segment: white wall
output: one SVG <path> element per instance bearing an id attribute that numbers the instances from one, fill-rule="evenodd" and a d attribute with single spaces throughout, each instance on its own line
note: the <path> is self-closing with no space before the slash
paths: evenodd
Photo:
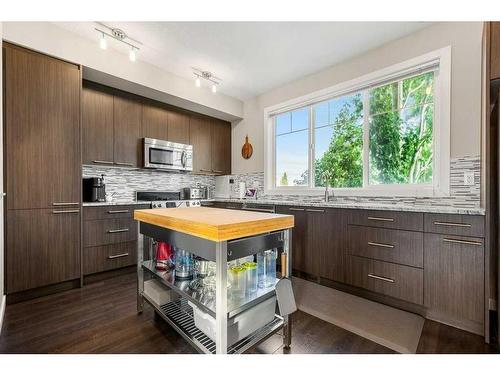
<path id="1" fill-rule="evenodd" d="M 0 333 L 2 325 L 3 315 L 5 306 L 4 285 L 4 205 L 4 201 L 3 196 L 0 196 Z M 3 138 L 2 140 L 3 130 L 2 124 L 3 118 L 3 110 L 2 106 L 3 102 L 2 95 L 3 90 L 2 87 L 2 80 L 3 74 L 0 74 L 0 195 L 3 191 Z M 3 61 L 1 43 L 2 45 L 2 22 L 0 22 L 0 72 L 2 72 L 2 63 Z"/>
<path id="2" fill-rule="evenodd" d="M 270 91 L 245 102 L 243 111 L 245 119 L 233 125 L 232 162 L 232 173 L 262 172 L 264 168 L 263 121 L 263 112 L 264 108 L 349 80 L 445 46 L 451 45 L 452 49 L 451 125 L 451 157 L 466 156 L 476 156 L 480 154 L 481 118 L 481 54 L 482 22 L 456 22 L 452 23 L 439 23 L 373 50 L 352 59 Z M 252 159 L 246 160 L 241 157 L 241 147 L 247 133 L 254 148 Z"/>
<path id="3" fill-rule="evenodd" d="M 4 22 L 3 31 L 3 39 L 65 60 L 86 66 L 93 69 L 173 96 L 200 105 L 200 112 L 204 113 L 204 109 L 214 109 L 235 118 L 242 118 L 243 108 L 243 103 L 239 100 L 220 93 L 214 95 L 208 90 L 201 90 L 194 87 L 193 81 L 177 76 L 150 64 L 144 62 L 139 59 L 134 63 L 129 63 L 124 55 L 116 51 L 109 49 L 102 53 L 96 41 L 93 42 L 76 34 L 67 31 L 49 22 Z"/>

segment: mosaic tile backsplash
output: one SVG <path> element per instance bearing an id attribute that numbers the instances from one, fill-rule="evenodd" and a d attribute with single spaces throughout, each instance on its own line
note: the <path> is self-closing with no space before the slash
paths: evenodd
<path id="1" fill-rule="evenodd" d="M 94 177 L 104 174 L 107 192 L 114 193 L 113 200 L 126 201 L 135 199 L 135 190 L 178 190 L 184 187 L 197 186 L 209 186 L 213 196 L 215 185 L 215 177 L 211 176 L 195 175 L 138 169 L 97 166 L 83 166 L 83 177 Z M 337 197 L 337 201 L 349 203 L 353 202 L 386 204 L 412 207 L 417 206 L 444 206 L 462 208 L 480 208 L 480 156 L 468 156 L 450 159 L 450 196 L 443 198 L 382 197 Z M 231 195 L 236 198 L 239 194 L 239 182 L 245 182 L 247 187 L 258 188 L 257 199 L 296 201 L 306 201 L 315 197 L 291 195 L 264 195 L 264 172 L 232 175 L 235 181 Z M 472 171 L 474 175 L 474 186 L 464 186 L 463 176 L 465 171 Z"/>
<path id="2" fill-rule="evenodd" d="M 144 190 L 159 191 L 176 191 L 185 187 L 208 186 L 213 193 L 215 185 L 215 176 L 194 175 L 182 173 L 168 172 L 133 168 L 129 168 L 83 165 L 82 172 L 83 177 L 98 177 L 104 174 L 106 189 L 106 193 L 112 193 L 114 201 L 130 201 L 135 200 L 135 192 Z"/>
<path id="3" fill-rule="evenodd" d="M 480 208 L 480 156 L 471 157 L 466 155 L 466 157 L 454 158 L 450 160 L 450 196 L 442 198 L 424 198 L 402 197 L 337 197 L 336 201 L 350 203 L 354 202 L 367 203 L 374 203 L 391 205 L 414 206 L 447 206 L 463 208 Z M 235 182 L 232 189 L 232 197 L 238 197 L 239 193 L 239 183 L 245 181 L 247 188 L 258 188 L 257 199 L 295 201 L 306 201 L 314 197 L 291 195 L 264 195 L 264 174 L 260 172 L 247 174 L 233 175 Z M 465 186 L 463 180 L 465 171 L 470 171 L 474 173 L 474 185 L 470 186 Z"/>

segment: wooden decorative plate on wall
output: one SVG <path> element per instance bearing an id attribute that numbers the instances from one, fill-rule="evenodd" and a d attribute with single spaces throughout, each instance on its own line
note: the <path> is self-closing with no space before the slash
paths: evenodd
<path id="1" fill-rule="evenodd" d="M 243 146 L 242 147 L 242 156 L 244 159 L 248 159 L 252 156 L 253 152 L 253 148 L 251 144 L 248 140 L 248 134 L 245 138 L 245 142 Z"/>

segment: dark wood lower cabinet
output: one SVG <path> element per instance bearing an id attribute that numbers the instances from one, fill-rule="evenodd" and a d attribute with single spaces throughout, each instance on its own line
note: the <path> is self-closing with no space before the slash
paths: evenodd
<path id="1" fill-rule="evenodd" d="M 428 318 L 482 335 L 485 327 L 484 262 L 485 251 L 483 234 L 484 217 L 480 216 L 381 211 L 295 206 L 277 206 L 277 213 L 294 215 L 295 225 L 292 232 L 292 266 L 294 275 L 344 290 L 420 314 Z M 477 233 L 476 237 L 467 236 L 468 233 Z"/>
<path id="2" fill-rule="evenodd" d="M 425 233 L 425 242 L 424 270 L 425 274 L 425 305 L 429 310 L 429 316 L 438 320 L 451 323 L 465 329 L 473 330 L 481 334 L 484 321 L 484 242 L 482 238 L 464 237 Z"/>
<path id="3" fill-rule="evenodd" d="M 80 210 L 72 208 L 54 209 L 7 210 L 6 221 L 6 290 L 8 294 L 80 278 Z"/>
<path id="4" fill-rule="evenodd" d="M 312 263 L 308 260 L 307 249 L 307 216 L 304 208 L 300 207 L 291 207 L 277 206 L 277 213 L 292 215 L 294 216 L 294 227 L 292 230 L 292 268 L 294 272 L 305 273 L 310 273 L 312 270 Z"/>
<path id="5" fill-rule="evenodd" d="M 345 282 L 347 270 L 346 261 L 347 235 L 347 216 L 348 210 L 338 209 L 329 209 L 325 218 L 318 223 L 318 230 L 316 242 L 320 250 L 319 255 L 319 273 L 320 277 L 338 282 Z"/>
<path id="6" fill-rule="evenodd" d="M 149 205 L 114 205 L 110 206 L 90 206 L 84 207 L 83 218 L 84 218 L 83 227 L 83 274 L 88 275 L 125 267 L 136 264 L 137 260 L 137 250 L 138 224 L 133 218 L 133 211 L 137 209 L 149 208 Z"/>
<path id="7" fill-rule="evenodd" d="M 379 261 L 355 256 L 349 256 L 350 272 L 348 280 L 350 284 L 372 291 L 386 295 L 416 304 L 423 304 L 423 278 L 424 274 L 422 269 L 386 262 Z"/>
<path id="8" fill-rule="evenodd" d="M 83 249 L 83 271 L 84 275 L 116 269 L 136 264 L 137 260 L 137 241 L 131 241 L 129 242 L 112 244 L 108 245 L 91 247 L 87 247 Z"/>

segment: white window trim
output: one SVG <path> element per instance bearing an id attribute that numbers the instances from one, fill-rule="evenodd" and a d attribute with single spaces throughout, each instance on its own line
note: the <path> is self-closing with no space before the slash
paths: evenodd
<path id="1" fill-rule="evenodd" d="M 395 196 L 418 197 L 449 197 L 450 151 L 451 69 L 451 45 L 420 56 L 324 89 L 265 108 L 264 113 L 264 184 L 265 194 L 288 195 L 322 195 L 325 188 L 298 187 L 294 186 L 280 187 L 275 187 L 275 146 L 273 118 L 275 114 L 292 110 L 343 95 L 353 91 L 360 87 L 367 86 L 382 79 L 388 79 L 392 76 L 397 76 L 406 71 L 411 71 L 428 64 L 439 62 L 439 67 L 435 80 L 434 125 L 433 140 L 434 146 L 433 177 L 433 183 L 424 185 L 373 185 L 360 188 L 336 188 L 332 189 L 336 196 Z M 313 145 L 310 132 L 310 152 Z M 309 158 L 310 165 L 313 158 Z"/>

